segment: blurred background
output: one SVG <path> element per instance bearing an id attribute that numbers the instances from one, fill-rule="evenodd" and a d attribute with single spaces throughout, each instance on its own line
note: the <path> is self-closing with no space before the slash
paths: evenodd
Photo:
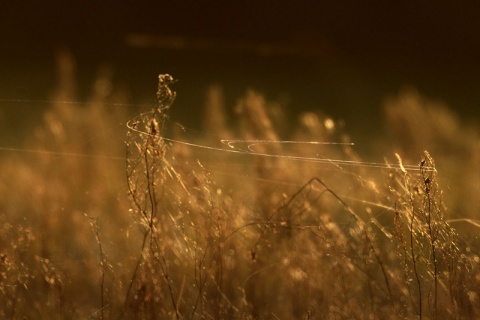
<path id="1" fill-rule="evenodd" d="M 68 51 L 75 57 L 77 82 L 75 89 L 77 101 L 87 100 L 100 68 L 108 68 L 115 84 L 127 95 L 134 114 L 154 103 L 158 73 L 170 73 L 180 80 L 175 87 L 179 94 L 171 118 L 195 128 L 205 102 L 205 92 L 213 83 L 222 85 L 227 107 L 232 108 L 249 87 L 263 93 L 268 99 L 279 101 L 293 120 L 302 110 L 318 111 L 346 122 L 347 129 L 359 147 L 368 145 L 385 130 L 382 109 L 386 98 L 397 95 L 405 88 L 413 88 L 429 99 L 441 101 L 450 107 L 466 122 L 477 123 L 479 118 L 480 30 L 479 5 L 474 2 L 460 4 L 447 1 L 425 2 L 403 1 L 399 3 L 376 1 L 244 1 L 238 2 L 118 1 L 31 1 L 24 2 L 2 1 L 0 5 L 0 89 L 2 134 L 16 136 L 34 121 L 47 105 L 37 101 L 48 101 L 59 80 L 55 61 L 60 52 Z M 32 102 L 6 103 L 11 99 L 27 100 Z"/>

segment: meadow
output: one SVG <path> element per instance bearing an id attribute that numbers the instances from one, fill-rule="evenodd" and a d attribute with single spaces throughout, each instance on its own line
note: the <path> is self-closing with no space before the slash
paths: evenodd
<path id="1" fill-rule="evenodd" d="M 479 214 L 480 149 L 478 130 L 461 122 L 448 107 L 424 97 L 414 90 L 406 90 L 385 102 L 385 123 L 390 130 L 373 162 L 363 161 L 348 133 L 348 124 L 319 113 L 305 112 L 293 121 L 285 116 L 279 103 L 267 100 L 259 93 L 249 89 L 232 107 L 224 105 L 221 88 L 213 85 L 207 93 L 201 131 L 186 128 L 168 117 L 170 108 L 175 108 L 175 94 L 175 81 L 170 75 L 160 75 L 156 104 L 134 116 L 128 110 L 128 99 L 106 74 L 100 74 L 86 103 L 74 104 L 74 78 L 66 61 L 61 73 L 60 84 L 41 120 L 20 149 L 1 150 L 0 219 L 0 317 L 7 319 L 472 319 L 480 317 Z"/>

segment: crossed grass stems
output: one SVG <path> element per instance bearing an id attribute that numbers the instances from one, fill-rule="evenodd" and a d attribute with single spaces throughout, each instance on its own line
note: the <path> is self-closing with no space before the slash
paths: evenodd
<path id="1" fill-rule="evenodd" d="M 158 104 L 153 112 L 143 114 L 129 122 L 127 138 L 127 180 L 135 215 L 143 229 L 141 252 L 128 285 L 123 313 L 125 317 L 134 314 L 152 318 L 166 316 L 182 319 L 204 317 L 218 319 L 230 316 L 244 318 L 279 317 L 269 308 L 281 294 L 291 297 L 287 311 L 299 318 L 366 318 L 370 317 L 407 318 L 415 315 L 419 318 L 459 318 L 479 315 L 472 296 L 478 289 L 471 280 L 476 273 L 473 260 L 461 250 L 460 240 L 445 219 L 441 192 L 437 184 L 435 164 L 431 156 L 425 152 L 417 170 L 406 170 L 399 155 L 397 165 L 387 165 L 388 194 L 385 200 L 394 202 L 394 206 L 386 206 L 380 201 L 373 204 L 393 214 L 392 228 L 383 227 L 374 216 L 357 213 L 361 206 L 373 203 L 361 202 L 355 208 L 319 177 L 312 178 L 289 196 L 283 195 L 282 205 L 263 197 L 261 215 L 249 221 L 234 217 L 239 209 L 220 192 L 210 172 L 198 161 L 192 164 L 164 136 L 167 113 L 177 95 L 169 87 L 175 82 L 170 75 L 159 75 Z M 334 216 L 325 214 L 325 209 L 351 217 L 342 221 Z M 280 269 L 279 274 L 267 275 L 274 268 Z M 295 286 L 305 291 L 296 297 Z"/>
<path id="2" fill-rule="evenodd" d="M 112 137 L 124 136 L 123 130 L 112 125 L 125 120 L 121 108 L 109 109 L 102 92 L 83 108 L 58 102 L 45 115 L 45 127 L 39 128 L 29 152 L 33 158 L 2 161 L 3 175 L 0 227 L 0 318 L 123 318 L 168 319 L 175 318 L 308 319 L 468 319 L 479 318 L 478 239 L 463 232 L 459 221 L 474 221 L 478 205 L 471 199 L 477 185 L 475 154 L 478 140 L 472 139 L 443 113 L 411 93 L 389 107 L 398 129 L 397 136 L 405 147 L 429 145 L 444 173 L 451 173 L 459 184 L 444 194 L 453 210 L 446 210 L 434 162 L 428 153 L 424 153 L 417 166 L 404 165 L 399 155 L 395 164 L 372 164 L 359 162 L 343 135 L 332 136 L 318 118 L 303 115 L 289 142 L 280 138 L 281 116 L 257 94 L 248 93 L 237 106 L 238 132 L 225 126 L 214 99 L 207 103 L 207 122 L 216 137 L 227 139 L 220 147 L 197 150 L 199 145 L 211 145 L 216 142 L 201 135 L 200 140 L 169 139 L 177 134 L 168 132 L 167 115 L 175 97 L 170 87 L 174 79 L 165 75 L 160 78 L 157 107 L 151 112 L 139 115 L 128 123 L 127 146 L 127 176 L 130 198 L 123 197 L 123 163 L 91 154 L 118 154 L 126 149 L 122 143 L 112 144 Z M 451 165 L 430 143 L 435 136 L 444 148 L 463 155 L 462 171 L 443 171 Z M 341 141 L 346 143 L 338 144 L 296 143 L 311 140 Z M 418 151 L 408 151 L 401 154 L 412 159 Z M 312 155 L 311 150 L 322 152 L 321 159 Z M 473 219 L 463 219 L 470 211 Z M 43 149 L 61 152 L 36 152 Z M 328 127 L 339 128 L 333 121 Z"/>

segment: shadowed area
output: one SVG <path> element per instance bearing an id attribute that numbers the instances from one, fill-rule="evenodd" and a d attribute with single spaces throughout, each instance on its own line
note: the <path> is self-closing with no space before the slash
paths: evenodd
<path id="1" fill-rule="evenodd" d="M 75 99 L 83 101 L 87 96 L 99 66 L 107 65 L 112 68 L 115 81 L 124 85 L 133 104 L 153 103 L 152 93 L 157 73 L 170 72 L 180 79 L 179 88 L 188 90 L 188 94 L 177 100 L 178 107 L 173 116 L 187 125 L 197 126 L 195 119 L 201 114 L 205 90 L 214 82 L 223 86 L 227 103 L 232 104 L 250 87 L 272 98 L 283 102 L 286 113 L 295 118 L 301 111 L 318 110 L 347 122 L 349 130 L 357 136 L 357 142 L 367 148 L 368 142 L 383 131 L 383 101 L 406 86 L 414 88 L 429 98 L 444 102 L 466 120 L 477 121 L 480 98 L 476 79 L 480 66 L 477 58 L 480 50 L 480 22 L 476 18 L 477 6 L 472 4 L 461 6 L 445 2 L 435 4 L 417 3 L 388 4 L 375 1 L 366 4 L 360 1 L 344 2 L 291 4 L 266 1 L 208 5 L 194 2 L 188 4 L 143 2 L 127 5 L 107 1 L 93 5 L 76 2 L 66 5 L 58 1 L 46 3 L 34 2 L 24 6 L 13 2 L 2 4 L 0 31 L 3 44 L 0 56 L 0 98 L 48 99 L 55 82 L 54 57 L 59 48 L 67 48 L 76 57 L 78 82 Z M 36 107 L 32 106 L 21 115 L 34 114 Z M 17 114 L 9 109 L 6 116 Z"/>

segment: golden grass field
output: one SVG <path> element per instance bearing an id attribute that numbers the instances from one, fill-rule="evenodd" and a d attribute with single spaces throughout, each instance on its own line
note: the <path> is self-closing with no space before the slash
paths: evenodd
<path id="1" fill-rule="evenodd" d="M 107 76 L 98 76 L 87 104 L 64 103 L 75 99 L 67 63 L 59 86 L 38 127 L 32 128 L 28 139 L 19 150 L 2 150 L 0 161 L 0 318 L 14 319 L 472 319 L 480 317 L 479 220 L 480 145 L 477 128 L 466 127 L 445 105 L 428 100 L 413 90 L 403 92 L 385 102 L 386 142 L 377 148 L 376 162 L 363 161 L 348 134 L 348 125 L 319 113 L 304 113 L 294 120 L 286 119 L 279 104 L 250 89 L 234 106 L 224 106 L 221 87 L 210 87 L 200 132 L 185 128 L 168 118 L 168 108 L 175 108 L 174 97 L 175 84 L 165 75 L 160 80 L 156 106 L 132 117 L 125 105 L 128 101 Z M 235 119 L 226 119 L 227 109 L 233 109 Z"/>

